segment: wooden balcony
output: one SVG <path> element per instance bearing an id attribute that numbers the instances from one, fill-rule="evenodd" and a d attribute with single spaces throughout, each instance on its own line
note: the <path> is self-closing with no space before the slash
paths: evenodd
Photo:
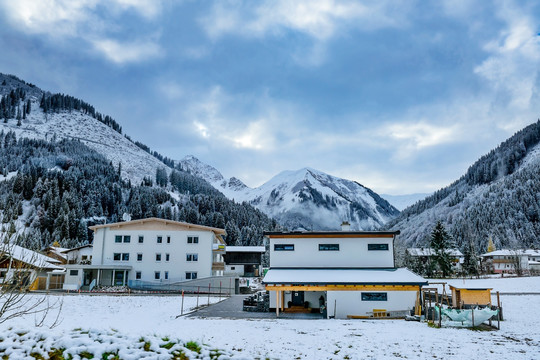
<path id="1" fill-rule="evenodd" d="M 225 263 L 223 262 L 213 262 L 212 265 L 212 271 L 224 271 L 225 269 Z"/>

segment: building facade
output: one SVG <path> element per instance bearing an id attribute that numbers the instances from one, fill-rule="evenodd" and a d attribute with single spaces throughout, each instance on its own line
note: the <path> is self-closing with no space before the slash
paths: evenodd
<path id="1" fill-rule="evenodd" d="M 225 263 L 225 275 L 244 277 L 257 277 L 262 275 L 262 256 L 266 250 L 264 246 L 226 246 Z"/>
<path id="2" fill-rule="evenodd" d="M 153 284 L 167 284 L 188 281 L 213 276 L 222 276 L 224 269 L 223 255 L 224 251 L 224 242 L 221 236 L 226 232 L 222 229 L 155 218 L 145 219 L 93 226 L 89 228 L 94 231 L 91 265 L 67 265 L 66 288 L 92 287 L 98 285 L 115 286 Z"/>
<path id="3" fill-rule="evenodd" d="M 263 281 L 270 294 L 270 308 L 275 309 L 277 316 L 282 311 L 297 310 L 302 307 L 313 312 L 320 312 L 329 317 L 341 318 L 356 317 L 376 317 L 378 313 L 388 317 L 399 313 L 406 315 L 419 303 L 420 288 L 428 282 L 406 269 L 396 269 L 394 257 L 394 241 L 399 232 L 360 232 L 342 231 L 340 232 L 273 232 L 265 233 L 270 245 L 270 268 Z"/>

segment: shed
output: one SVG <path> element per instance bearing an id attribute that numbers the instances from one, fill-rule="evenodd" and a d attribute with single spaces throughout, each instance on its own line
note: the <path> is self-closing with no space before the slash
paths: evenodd
<path id="1" fill-rule="evenodd" d="M 491 305 L 491 292 L 492 288 L 459 288 L 449 285 L 452 293 L 452 303 L 453 307 L 461 307 L 464 305 Z"/>

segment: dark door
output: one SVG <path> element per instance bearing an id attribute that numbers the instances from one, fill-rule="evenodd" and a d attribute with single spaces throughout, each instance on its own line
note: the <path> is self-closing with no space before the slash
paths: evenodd
<path id="1" fill-rule="evenodd" d="M 292 305 L 295 306 L 303 306 L 304 304 L 304 292 L 302 291 L 293 291 L 292 294 Z"/>

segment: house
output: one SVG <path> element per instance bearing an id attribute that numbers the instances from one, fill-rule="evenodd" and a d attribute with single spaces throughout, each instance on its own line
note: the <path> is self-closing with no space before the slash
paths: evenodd
<path id="1" fill-rule="evenodd" d="M 226 246 L 226 252 L 224 256 L 225 264 L 225 275 L 239 276 L 244 277 L 259 277 L 262 273 L 262 254 L 264 254 L 266 250 L 264 246 Z"/>
<path id="2" fill-rule="evenodd" d="M 70 249 L 66 249 L 62 251 L 67 263 L 70 264 L 91 264 L 93 250 L 93 246 L 90 244 L 85 245 Z"/>
<path id="3" fill-rule="evenodd" d="M 353 317 L 402 316 L 408 315 L 413 308 L 420 303 L 420 291 L 422 286 L 427 285 L 427 281 L 421 277 L 404 268 L 395 268 L 394 249 L 394 241 L 399 232 L 382 232 L 350 231 L 345 227 L 343 231 L 319 232 L 269 232 L 265 233 L 270 245 L 270 268 L 263 279 L 266 289 L 270 291 L 270 307 L 278 316 L 280 311 L 299 311 L 303 308 L 313 312 L 320 312 L 328 317 L 343 318 Z"/>
<path id="4" fill-rule="evenodd" d="M 502 274 L 507 273 L 518 274 L 520 275 L 529 272 L 529 254 L 522 250 L 514 250 L 502 249 L 486 253 L 481 255 L 482 260 L 487 268 L 491 268 L 494 273 L 500 273 Z"/>
<path id="5" fill-rule="evenodd" d="M 540 250 L 534 249 L 529 249 L 525 250 L 525 254 L 527 254 L 528 258 L 528 262 L 529 272 L 537 274 L 540 273 Z"/>
<path id="6" fill-rule="evenodd" d="M 430 248 L 407 248 L 406 252 L 412 259 L 420 262 L 424 264 L 430 262 L 432 257 L 435 255 L 435 251 Z M 457 271 L 461 270 L 464 259 L 464 255 L 457 249 L 448 249 L 445 253 L 449 254 L 452 260 L 452 265 L 453 271 Z"/>
<path id="7" fill-rule="evenodd" d="M 61 284 L 63 281 L 64 271 L 59 260 L 44 255 L 17 245 L 4 243 L 0 245 L 0 286 L 8 284 L 20 288 L 32 290 L 44 290 L 55 287 L 50 287 L 51 279 L 53 284 Z"/>
<path id="8" fill-rule="evenodd" d="M 58 246 L 50 246 L 41 252 L 46 256 L 57 260 L 61 262 L 59 263 L 65 264 L 67 263 L 67 259 L 64 253 L 63 252 L 70 249 L 60 247 Z"/>
<path id="9" fill-rule="evenodd" d="M 222 229 L 156 218 L 144 219 L 92 226 L 89 228 L 95 232 L 90 265 L 72 264 L 65 265 L 67 270 L 64 288 L 74 290 L 82 288 L 90 290 L 95 286 L 140 286 L 145 284 L 162 285 L 215 276 L 222 276 L 225 268 L 223 258 L 225 244 L 222 237 L 226 232 Z"/>

